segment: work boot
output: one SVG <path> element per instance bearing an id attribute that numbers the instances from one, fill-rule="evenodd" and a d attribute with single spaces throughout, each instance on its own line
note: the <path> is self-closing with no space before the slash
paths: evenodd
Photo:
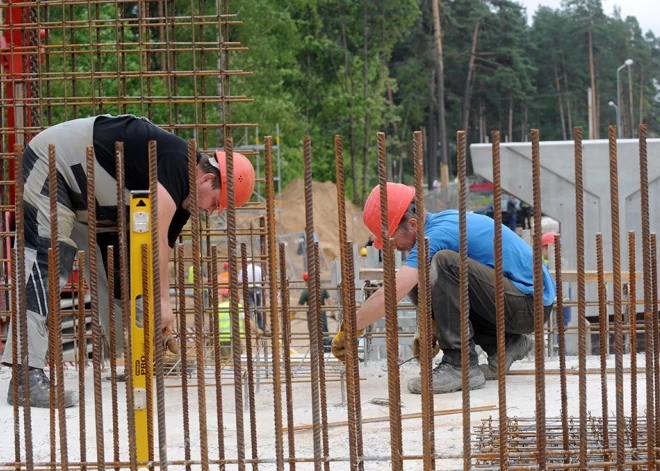
<path id="1" fill-rule="evenodd" d="M 505 374 L 508 374 L 511 366 L 514 362 L 525 358 L 532 349 L 534 344 L 533 337 L 530 335 L 512 335 L 506 344 L 505 365 Z M 497 379 L 498 359 L 497 353 L 493 353 L 488 356 L 488 363 L 479 365 L 482 371 L 486 380 L 493 380 Z"/>
<path id="2" fill-rule="evenodd" d="M 50 384 L 49 379 L 45 374 L 43 369 L 33 369 L 31 368 L 28 373 L 29 377 L 30 391 L 30 406 L 40 408 L 50 408 Z M 18 388 L 18 396 L 17 401 L 20 406 L 24 405 L 22 366 L 19 365 L 17 379 L 19 381 Z M 65 391 L 64 396 L 64 407 L 71 407 L 77 405 L 78 401 L 77 394 L 71 391 Z M 12 378 L 9 383 L 7 399 L 8 404 L 14 405 L 14 395 L 13 384 L 14 378 Z M 55 399 L 58 404 L 57 392 Z"/>
<path id="3" fill-rule="evenodd" d="M 462 379 L 461 366 L 448 363 L 443 361 L 434 368 L 432 377 L 434 394 L 440 394 L 458 391 L 462 389 Z M 470 366 L 469 373 L 469 381 L 470 389 L 478 389 L 483 387 L 486 381 L 482 372 L 477 364 Z M 421 394 L 422 389 L 421 376 L 409 380 L 408 385 L 409 392 L 416 394 Z"/>

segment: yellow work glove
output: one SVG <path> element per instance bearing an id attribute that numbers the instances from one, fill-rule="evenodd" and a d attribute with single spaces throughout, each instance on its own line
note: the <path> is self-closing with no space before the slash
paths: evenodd
<path id="1" fill-rule="evenodd" d="M 339 329 L 332 341 L 331 348 L 331 353 L 339 360 L 345 364 L 346 358 L 345 337 L 343 325 L 343 321 L 339 327 Z M 357 336 L 358 338 L 363 335 L 364 330 L 362 330 L 357 332 Z"/>
<path id="2" fill-rule="evenodd" d="M 412 349 L 413 355 L 420 364 L 421 362 L 420 356 L 421 354 L 421 335 L 418 329 L 412 343 Z M 434 320 L 432 320 L 432 338 L 433 352 L 432 359 L 439 353 L 440 349 L 439 344 L 439 340 L 437 336 L 437 329 L 436 324 Z"/>

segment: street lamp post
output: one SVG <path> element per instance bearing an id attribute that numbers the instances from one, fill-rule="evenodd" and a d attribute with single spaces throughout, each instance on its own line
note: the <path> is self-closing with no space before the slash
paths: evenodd
<path id="1" fill-rule="evenodd" d="M 620 104 L 620 83 L 619 74 L 621 70 L 633 64 L 633 59 L 626 59 L 624 64 L 617 68 L 617 100 L 615 109 L 616 111 L 617 135 L 618 139 L 622 137 L 621 123 Z M 612 104 L 610 101 L 610 107 Z"/>
<path id="2" fill-rule="evenodd" d="M 613 101 L 609 101 L 608 104 L 610 106 L 614 108 L 615 109 L 617 124 L 618 122 L 619 123 L 620 118 L 619 111 L 619 107 Z M 618 124 L 617 125 L 617 137 L 620 137 L 619 132 Z"/>

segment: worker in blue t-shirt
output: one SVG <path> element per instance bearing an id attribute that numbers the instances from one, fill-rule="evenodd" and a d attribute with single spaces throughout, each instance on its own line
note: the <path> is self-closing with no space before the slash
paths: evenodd
<path id="1" fill-rule="evenodd" d="M 431 282 L 432 313 L 435 326 L 434 350 L 443 349 L 442 362 L 433 370 L 433 390 L 435 394 L 456 391 L 462 389 L 459 274 L 459 213 L 454 210 L 418 215 L 414 204 L 415 188 L 397 183 L 387 183 L 389 236 L 398 250 L 411 252 L 396 276 L 396 292 L 398 301 L 408 295 L 415 304 L 417 300 L 418 258 L 416 239 L 417 224 L 423 222 L 425 235 L 428 239 Z M 467 213 L 467 232 L 469 311 L 469 379 L 470 389 L 480 388 L 488 380 L 497 378 L 498 356 L 496 336 L 495 278 L 494 265 L 494 221 L 489 217 L 472 213 Z M 534 291 L 533 256 L 531 247 L 507 227 L 502 226 L 506 347 L 505 356 L 506 373 L 514 361 L 524 358 L 533 348 L 532 333 L 534 329 Z M 384 291 L 382 287 L 364 303 L 357 313 L 357 333 L 384 316 Z M 363 221 L 376 238 L 374 247 L 381 248 L 380 191 L 378 185 L 372 191 L 365 204 Z M 543 288 L 544 322 L 549 318 L 556 296 L 555 284 L 545 264 L 543 270 Z M 342 361 L 345 357 L 344 333 L 341 327 L 332 344 L 333 354 Z M 409 392 L 421 394 L 421 378 L 415 377 L 408 382 Z M 475 345 L 479 345 L 488 355 L 488 364 L 479 365 Z M 412 351 L 419 353 L 419 340 L 418 335 Z"/>

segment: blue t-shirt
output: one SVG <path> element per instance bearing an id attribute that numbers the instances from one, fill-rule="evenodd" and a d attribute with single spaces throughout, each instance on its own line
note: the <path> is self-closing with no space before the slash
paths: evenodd
<path id="1" fill-rule="evenodd" d="M 503 268 L 504 276 L 508 279 L 524 294 L 533 294 L 533 252 L 531 247 L 521 238 L 506 226 L 502 226 Z M 424 232 L 428 239 L 430 260 L 439 250 L 451 250 L 459 253 L 459 215 L 457 210 L 447 210 L 439 213 L 429 213 L 426 219 Z M 466 217 L 467 225 L 467 249 L 469 258 L 489 267 L 494 268 L 494 222 L 490 217 L 473 213 L 467 213 Z M 544 298 L 544 306 L 548 306 L 555 302 L 556 295 L 556 285 L 545 264 L 543 264 Z M 405 261 L 405 265 L 417 269 L 419 264 L 416 243 Z"/>

